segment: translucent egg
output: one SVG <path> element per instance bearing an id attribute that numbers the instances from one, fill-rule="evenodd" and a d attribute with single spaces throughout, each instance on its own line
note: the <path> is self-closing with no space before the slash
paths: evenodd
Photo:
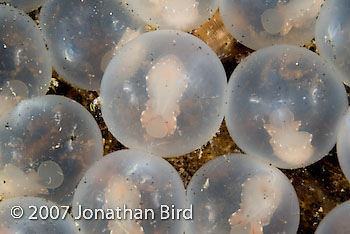
<path id="1" fill-rule="evenodd" d="M 0 181 L 4 182 L 0 188 L 0 196 L 4 199 L 23 196 L 37 196 L 49 199 L 60 204 L 68 204 L 72 200 L 74 189 L 87 169 L 98 159 L 102 156 L 103 152 L 102 138 L 100 130 L 94 119 L 84 107 L 72 100 L 61 96 L 53 96 L 49 95 L 22 101 L 0 121 Z"/>
<path id="2" fill-rule="evenodd" d="M 136 234 L 153 233 L 184 234 L 184 223 L 183 219 L 170 216 L 168 219 L 163 219 L 167 217 L 166 206 L 173 210 L 184 209 L 186 205 L 186 199 L 184 186 L 181 179 L 174 168 L 162 158 L 157 157 L 140 152 L 129 150 L 122 150 L 110 154 L 104 157 L 91 167 L 82 179 L 78 186 L 74 196 L 72 212 L 74 217 L 77 221 L 82 233 L 131 233 Z M 100 210 L 99 219 L 95 219 L 95 210 Z M 109 211 L 113 214 L 108 216 Z M 93 209 L 91 213 L 88 209 Z"/>
<path id="3" fill-rule="evenodd" d="M 326 216 L 321 222 L 318 227 L 315 233 L 316 234 L 344 234 L 349 233 L 350 229 L 350 225 L 349 221 L 350 217 L 350 201 L 347 201 L 340 205 L 335 208 L 329 213 Z"/>
<path id="4" fill-rule="evenodd" d="M 322 0 L 289 0 L 285 1 L 275 0 L 268 1 L 264 0 L 221 0 L 220 5 L 220 13 L 227 28 L 234 37 L 248 47 L 253 49 L 257 49 L 277 44 L 282 44 L 303 45 L 310 41 L 314 36 L 316 18 L 324 1 Z"/>
<path id="5" fill-rule="evenodd" d="M 129 7 L 141 18 L 150 25 L 158 27 L 162 29 L 176 29 L 180 30 L 189 31 L 200 26 L 200 25 L 205 23 L 216 11 L 218 8 L 218 0 L 127 0 Z"/>
<path id="6" fill-rule="evenodd" d="M 30 12 L 36 9 L 40 6 L 42 5 L 45 0 L 7 0 L 4 2 L 6 2 L 12 5 L 13 6 L 18 8 L 26 12 Z"/>
<path id="7" fill-rule="evenodd" d="M 0 202 L 0 218 L 1 234 L 25 233 L 32 234 L 45 234 L 49 233 L 62 234 L 70 233 L 71 234 L 80 233 L 77 228 L 72 218 L 67 211 L 56 204 L 45 200 L 41 198 L 29 197 L 24 197 L 20 198 L 15 198 Z M 14 218 L 12 215 L 19 217 L 22 211 L 24 215 L 20 218 Z M 36 213 L 34 207 L 37 207 Z M 50 210 L 52 210 L 52 214 L 50 215 Z M 37 217 L 37 221 L 33 219 Z M 20 207 L 23 209 L 21 212 Z M 65 212 L 66 214 L 63 219 Z"/>
<path id="8" fill-rule="evenodd" d="M 227 126 L 231 136 L 238 146 L 247 153 L 261 158 L 281 168 L 296 168 L 306 166 L 320 159 L 328 153 L 335 144 L 339 125 L 348 105 L 346 92 L 344 86 L 336 78 L 336 74 L 330 65 L 316 54 L 308 50 L 293 46 L 273 46 L 258 51 L 250 55 L 247 59 L 240 63 L 231 76 L 228 87 L 228 107 L 226 117 Z"/>
<path id="9" fill-rule="evenodd" d="M 112 60 L 107 68 L 102 81 L 101 90 L 101 104 L 103 117 L 109 129 L 118 141 L 129 147 L 148 152 L 162 157 L 176 156 L 191 152 L 205 143 L 216 133 L 223 119 L 225 92 L 227 83 L 224 69 L 220 61 L 213 51 L 203 42 L 197 38 L 184 32 L 169 30 L 161 30 L 144 34 L 125 46 Z"/>
<path id="10" fill-rule="evenodd" d="M 144 23 L 142 23 L 135 17 L 130 14 L 122 2 L 118 1 L 104 0 L 97 1 L 93 0 L 76 1 L 68 0 L 47 0 L 41 10 L 40 17 L 40 24 L 43 29 L 44 35 L 47 42 L 53 65 L 57 71 L 64 79 L 80 88 L 90 90 L 98 90 L 99 88 L 103 73 L 109 61 L 119 48 L 145 31 Z"/>
<path id="11" fill-rule="evenodd" d="M 350 9 L 350 5 L 348 0 L 327 0 L 323 6 L 320 12 L 316 25 L 316 41 L 317 47 L 321 55 L 327 59 L 330 63 L 334 65 L 339 73 L 339 79 L 346 83 L 350 86 L 350 41 L 349 37 L 350 25 L 350 17 L 349 13 Z"/>
<path id="12" fill-rule="evenodd" d="M 10 6 L 0 5 L 0 90 L 0 107 L 1 105 L 0 117 L 9 111 L 21 100 L 45 94 L 49 86 L 52 70 L 47 51 L 39 29 L 32 19 L 23 12 Z"/>
<path id="13" fill-rule="evenodd" d="M 348 180 L 350 181 L 350 109 L 349 109 L 344 118 L 342 122 L 341 127 L 339 131 L 337 142 L 337 153 L 339 161 L 341 167 L 343 172 Z"/>
<path id="14" fill-rule="evenodd" d="M 273 234 L 277 233 L 294 234 L 297 232 L 299 221 L 299 208 L 298 199 L 295 191 L 288 179 L 282 172 L 275 168 L 245 155 L 235 154 L 218 157 L 208 162 L 199 169 L 192 178 L 187 188 L 187 197 L 189 204 L 193 204 L 193 210 L 194 218 L 187 223 L 186 234 L 208 233 L 233 234 Z"/>

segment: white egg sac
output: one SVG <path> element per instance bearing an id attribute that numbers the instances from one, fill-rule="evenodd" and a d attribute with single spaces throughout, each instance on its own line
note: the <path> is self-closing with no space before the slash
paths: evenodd
<path id="1" fill-rule="evenodd" d="M 248 47 L 256 50 L 265 47 L 280 44 L 303 45 L 311 41 L 314 36 L 316 19 L 324 0 L 290 0 L 286 1 L 276 0 L 247 0 L 243 1 L 239 0 L 221 0 L 219 6 L 221 15 L 224 23 L 230 33 L 243 44 Z"/>
<path id="2" fill-rule="evenodd" d="M 297 232 L 299 221 L 299 206 L 297 197 L 293 187 L 286 176 L 282 172 L 275 168 L 259 161 L 248 155 L 232 154 L 216 158 L 203 165 L 195 174 L 192 178 L 187 188 L 187 195 L 188 203 L 193 205 L 193 210 L 194 218 L 188 221 L 187 225 L 186 234 L 195 234 L 199 233 L 206 234 L 216 233 L 229 234 L 273 234 L 277 233 L 294 234 Z"/>
<path id="3" fill-rule="evenodd" d="M 324 157 L 335 145 L 340 123 L 348 107 L 347 95 L 343 84 L 337 79 L 337 75 L 332 66 L 315 53 L 300 47 L 285 45 L 278 45 L 259 50 L 251 54 L 237 66 L 231 76 L 228 86 L 228 94 L 227 109 L 225 118 L 228 130 L 235 143 L 245 152 L 258 157 L 278 167 L 291 169 L 308 166 Z"/>
<path id="4" fill-rule="evenodd" d="M 163 157 L 177 156 L 188 153 L 200 147 L 215 135 L 223 119 L 227 81 L 224 69 L 216 54 L 201 40 L 187 33 L 174 30 L 158 30 L 141 35 L 120 49 L 110 62 L 104 74 L 101 86 L 101 103 L 102 115 L 110 131 L 117 140 L 129 148 L 139 150 Z"/>
<path id="5" fill-rule="evenodd" d="M 350 109 L 349 109 L 344 117 L 344 118 L 340 126 L 340 130 L 338 135 L 337 144 L 337 153 L 341 169 L 348 180 L 349 182 L 350 180 Z"/>

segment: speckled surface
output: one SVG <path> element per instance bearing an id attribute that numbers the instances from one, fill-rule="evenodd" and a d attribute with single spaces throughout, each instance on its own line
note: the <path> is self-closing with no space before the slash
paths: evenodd
<path id="1" fill-rule="evenodd" d="M 300 225 L 298 233 L 313 233 L 324 216 L 333 208 L 338 204 L 350 199 L 350 185 L 342 173 L 337 159 L 335 147 L 324 159 L 306 168 L 294 170 L 283 170 L 293 184 L 298 195 L 301 209 L 301 214 Z M 214 17 L 200 28 L 191 33 L 200 38 L 210 45 L 223 62 L 228 78 L 234 69 L 243 57 L 245 57 L 253 51 L 240 44 L 231 36 L 227 33 L 217 12 Z M 242 152 L 235 144 L 230 137 L 226 128 L 225 123 L 223 123 L 217 135 L 204 146 L 202 148 L 181 157 L 171 158 L 167 159 L 178 171 L 186 185 L 201 165 L 215 157 L 229 153 Z M 76 89 L 67 83 L 53 71 L 52 85 L 48 93 L 66 96 L 75 100 L 82 104 L 95 118 L 101 129 L 104 141 L 104 154 L 125 148 L 111 134 L 105 125 L 101 116 L 101 111 L 98 102 L 98 92 L 92 92 Z M 307 48 L 317 52 L 316 47 L 311 41 Z M 29 14 L 32 18 L 37 20 L 38 10 Z M 350 88 L 347 88 L 348 94 L 350 93 Z"/>

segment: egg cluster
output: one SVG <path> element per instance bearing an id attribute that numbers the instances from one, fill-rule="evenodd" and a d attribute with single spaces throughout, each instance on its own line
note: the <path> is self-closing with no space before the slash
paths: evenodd
<path id="1" fill-rule="evenodd" d="M 0 175 L 0 233 L 82 233 L 141 234 L 165 233 L 176 234 L 217 233 L 222 234 L 297 233 L 300 217 L 300 211 L 297 194 L 289 179 L 277 168 L 287 169 L 304 168 L 323 158 L 336 144 L 342 170 L 350 182 L 350 111 L 345 85 L 349 84 L 350 26 L 348 13 L 350 5 L 347 0 L 271 0 L 123 0 L 10 0 L 0 6 Z M 224 118 L 230 135 L 237 145 L 245 154 L 229 154 L 217 157 L 204 165 L 195 173 L 186 189 L 178 173 L 164 158 L 184 155 L 196 150 L 211 140 L 219 130 Z M 242 44 L 255 51 L 241 61 L 229 77 L 213 46 L 190 34 L 207 22 L 218 10 L 228 32 Z M 66 81 L 80 89 L 95 91 L 99 96 L 95 103 L 100 103 L 103 119 L 110 133 L 128 149 L 114 152 L 103 157 L 104 140 L 99 127 L 92 115 L 79 103 L 60 95 L 46 95 L 52 76 L 52 68 Z M 348 217 L 349 204 L 345 203 L 329 214 L 319 226 L 316 233 L 350 232 L 347 222 L 339 222 L 338 216 Z M 71 207 L 71 211 L 65 219 L 54 220 L 52 217 L 39 223 L 28 218 L 30 206 Z M 131 214 L 121 218 L 106 219 L 103 212 L 118 208 L 139 212 L 139 219 Z M 24 209 L 24 215 L 19 222 L 11 217 L 12 207 L 21 205 Z M 94 219 L 79 218 L 83 208 L 100 212 Z M 315 38 L 319 54 L 301 47 Z M 38 25 L 25 13 L 40 8 Z M 145 218 L 140 211 L 151 210 L 152 218 Z M 163 219 L 165 206 L 169 216 Z"/>

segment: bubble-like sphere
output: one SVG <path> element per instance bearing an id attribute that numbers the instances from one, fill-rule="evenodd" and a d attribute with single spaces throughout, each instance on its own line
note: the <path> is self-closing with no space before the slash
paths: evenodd
<path id="1" fill-rule="evenodd" d="M 26 12 L 30 12 L 36 9 L 42 5 L 45 0 L 7 0 L 4 2 L 11 4 L 11 5 L 20 9 Z"/>
<path id="2" fill-rule="evenodd" d="M 146 22 L 151 25 L 157 27 L 161 29 L 176 29 L 180 30 L 189 31 L 198 27 L 203 24 L 215 13 L 218 8 L 218 0 L 127 0 L 129 7 L 141 18 Z"/>
<path id="3" fill-rule="evenodd" d="M 9 111 L 21 100 L 45 94 L 49 86 L 52 70 L 48 54 L 46 50 L 44 42 L 38 27 L 31 18 L 21 11 L 12 7 L 4 5 L 0 5 L 0 90 L 0 107 L 1 105 L 0 117 Z"/>
<path id="4" fill-rule="evenodd" d="M 223 119 L 225 92 L 227 84 L 225 72 L 220 61 L 214 52 L 203 42 L 194 36 L 180 31 L 168 30 L 161 30 L 144 34 L 125 46 L 112 60 L 107 68 L 102 81 L 101 90 L 101 104 L 103 117 L 109 129 L 118 141 L 129 147 L 148 152 L 162 157 L 176 156 L 191 152 L 205 143 L 216 133 Z"/>
<path id="5" fill-rule="evenodd" d="M 340 165 L 344 174 L 349 181 L 350 181 L 350 109 L 349 109 L 346 114 L 341 124 L 341 125 L 338 136 L 337 143 L 337 153 Z"/>
<path id="6" fill-rule="evenodd" d="M 66 210 L 54 203 L 41 198 L 31 197 L 22 197 L 20 198 L 15 198 L 3 201 L 0 204 L 0 219 L 1 233 L 4 234 L 20 233 L 37 234 L 45 234 L 49 233 L 62 234 L 70 233 L 71 234 L 80 233 L 77 228 L 72 218 L 68 212 L 65 216 Z M 11 215 L 20 215 L 22 211 L 23 211 L 23 216 L 20 218 L 15 218 Z M 53 211 L 51 215 L 49 213 L 51 209 Z M 36 213 L 33 205 L 37 208 Z M 22 210 L 18 206 L 22 207 L 24 209 Z M 33 219 L 37 217 L 37 221 Z M 42 216 L 40 218 L 40 212 Z"/>
<path id="7" fill-rule="evenodd" d="M 165 210 L 162 206 L 174 207 L 176 209 L 184 209 L 186 205 L 186 198 L 184 186 L 181 179 L 175 169 L 167 162 L 161 158 L 140 152 L 129 150 L 122 150 L 110 154 L 104 157 L 91 167 L 82 179 L 78 186 L 74 196 L 72 212 L 74 217 L 79 217 L 86 208 L 103 210 L 106 215 L 113 208 L 114 219 L 105 217 L 103 220 L 100 212 L 99 219 L 95 219 L 96 215 L 86 212 L 85 217 L 90 217 L 92 218 L 77 219 L 78 224 L 83 233 L 117 233 L 148 234 L 157 233 L 180 234 L 184 234 L 184 224 L 183 219 L 170 218 L 161 220 L 162 217 L 165 218 L 166 214 L 161 215 L 161 210 Z M 126 214 L 126 209 L 132 210 Z M 148 208 L 152 212 L 147 212 Z"/>
<path id="8" fill-rule="evenodd" d="M 0 181 L 4 182 L 0 188 L 0 197 L 5 199 L 13 197 L 28 196 L 36 196 L 46 198 L 60 204 L 68 204 L 72 200 L 74 189 L 88 168 L 103 155 L 102 137 L 100 130 L 94 119 L 84 107 L 72 100 L 61 96 L 50 95 L 22 101 L 0 121 Z"/>
<path id="9" fill-rule="evenodd" d="M 295 190 L 286 176 L 280 171 L 274 167 L 270 166 L 247 155 L 231 154 L 230 155 L 218 157 L 203 165 L 195 174 L 192 178 L 187 188 L 187 198 L 190 205 L 192 203 L 194 218 L 186 224 L 186 234 L 208 233 L 233 234 L 241 234 L 256 233 L 273 234 L 277 233 L 294 234 L 297 232 L 299 221 L 299 208 L 298 199 Z"/>
<path id="10" fill-rule="evenodd" d="M 264 0 L 221 0 L 220 5 L 220 12 L 224 23 L 231 34 L 244 45 L 253 49 L 257 49 L 278 44 L 304 45 L 314 38 L 316 18 L 324 1 L 322 0 L 288 0 L 284 1 L 278 0 L 272 0 L 268 1 Z"/>
<path id="11" fill-rule="evenodd" d="M 329 213 L 324 218 L 319 225 L 315 233 L 316 234 L 344 234 L 349 233 L 350 227 L 349 218 L 350 220 L 350 201 L 348 201 L 343 203 L 335 208 Z"/>
<path id="12" fill-rule="evenodd" d="M 231 76 L 228 87 L 228 107 L 226 115 L 226 122 L 230 135 L 240 148 L 250 155 L 257 156 L 281 168 L 294 168 L 303 167 L 317 161 L 326 155 L 335 144 L 339 125 L 348 105 L 346 92 L 342 83 L 336 79 L 336 75 L 333 69 L 326 61 L 316 54 L 308 50 L 294 46 L 288 46 L 281 45 L 266 48 L 253 53 L 240 63 Z"/>
<path id="13" fill-rule="evenodd" d="M 66 80 L 79 88 L 90 90 L 98 90 L 105 69 L 108 63 L 115 53 L 125 44 L 145 31 L 145 26 L 136 17 L 132 16 L 121 1 L 101 0 L 97 1 L 93 0 L 76 1 L 68 0 L 47 0 L 42 7 L 39 19 L 46 40 L 54 67 L 61 76 Z"/>
<path id="14" fill-rule="evenodd" d="M 327 0 L 323 6 L 320 12 L 318 19 L 316 23 L 316 44 L 321 56 L 324 57 L 334 65 L 339 73 L 339 79 L 346 83 L 350 86 L 350 41 L 348 33 L 350 30 L 350 17 L 349 13 L 350 9 L 350 5 L 348 0 Z"/>

